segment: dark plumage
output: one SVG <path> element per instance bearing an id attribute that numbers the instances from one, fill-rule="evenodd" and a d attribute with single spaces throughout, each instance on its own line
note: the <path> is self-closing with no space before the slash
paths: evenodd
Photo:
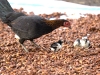
<path id="1" fill-rule="evenodd" d="M 69 28 L 71 27 L 69 22 L 68 21 L 63 19 L 55 20 L 47 20 L 41 17 L 36 15 L 32 16 L 26 16 L 25 14 L 17 12 L 11 12 L 5 15 L 5 19 L 2 20 L 3 22 L 10 26 L 13 31 L 14 31 L 18 38 L 21 45 L 27 53 L 28 51 L 23 44 L 25 40 L 29 40 L 33 42 L 34 45 L 39 47 L 41 46 L 39 46 L 32 41 L 37 38 L 38 38 L 43 35 L 51 32 L 55 29 L 61 26 L 69 27 Z"/>

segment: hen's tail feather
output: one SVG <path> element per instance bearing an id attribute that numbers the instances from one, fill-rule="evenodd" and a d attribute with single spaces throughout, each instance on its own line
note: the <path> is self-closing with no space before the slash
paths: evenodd
<path id="1" fill-rule="evenodd" d="M 20 12 L 15 12 L 12 7 L 11 7 L 9 2 L 6 0 L 0 0 L 0 19 L 5 23 L 11 27 L 11 22 L 21 16 L 25 16 L 25 14 Z"/>
<path id="2" fill-rule="evenodd" d="M 1 20 L 5 18 L 5 14 L 6 15 L 10 12 L 14 12 L 13 8 L 12 8 L 7 0 L 0 0 L 0 18 Z"/>

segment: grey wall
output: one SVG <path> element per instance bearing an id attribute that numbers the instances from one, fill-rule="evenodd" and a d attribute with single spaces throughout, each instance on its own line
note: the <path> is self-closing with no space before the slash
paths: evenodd
<path id="1" fill-rule="evenodd" d="M 100 0 L 62 0 L 65 1 L 75 3 L 86 5 L 93 6 L 100 6 Z"/>

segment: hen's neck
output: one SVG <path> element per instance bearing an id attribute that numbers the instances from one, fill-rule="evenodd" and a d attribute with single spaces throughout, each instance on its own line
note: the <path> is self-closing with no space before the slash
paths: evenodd
<path id="1" fill-rule="evenodd" d="M 58 20 L 46 20 L 45 23 L 50 26 L 54 29 L 59 28 L 57 27 L 63 26 L 64 20 L 60 20 L 62 19 Z"/>

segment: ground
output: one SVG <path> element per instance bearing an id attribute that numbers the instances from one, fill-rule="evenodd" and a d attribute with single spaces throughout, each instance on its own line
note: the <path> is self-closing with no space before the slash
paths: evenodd
<path id="1" fill-rule="evenodd" d="M 72 29 L 65 28 L 61 27 L 53 31 L 53 32 L 43 36 L 35 40 L 36 43 L 46 48 L 48 50 L 44 50 L 34 47 L 30 41 L 25 41 L 25 43 L 24 43 L 27 49 L 29 49 L 29 53 L 26 53 L 20 45 L 18 41 L 14 38 L 14 34 L 10 27 L 9 27 L 1 22 L 0 23 L 0 75 L 100 75 L 100 15 L 90 15 L 90 13 L 87 17 L 83 17 L 78 19 L 69 19 L 71 23 L 72 27 Z M 80 38 L 83 36 L 85 36 L 88 32 L 90 35 L 89 39 L 91 43 L 91 47 L 89 49 L 75 48 L 72 45 L 75 39 Z M 62 49 L 56 52 L 48 51 L 49 48 L 51 43 L 60 40 L 58 39 L 63 39 L 67 41 L 63 44 L 63 45 Z"/>

